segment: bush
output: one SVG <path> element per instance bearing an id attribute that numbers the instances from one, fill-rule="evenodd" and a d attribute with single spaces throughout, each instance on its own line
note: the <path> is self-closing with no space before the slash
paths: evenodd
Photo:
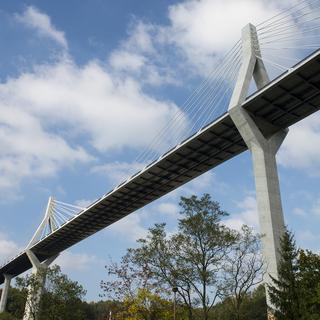
<path id="1" fill-rule="evenodd" d="M 9 313 L 5 312 L 4 313 L 0 313 L 0 320 L 17 320 L 14 316 Z"/>

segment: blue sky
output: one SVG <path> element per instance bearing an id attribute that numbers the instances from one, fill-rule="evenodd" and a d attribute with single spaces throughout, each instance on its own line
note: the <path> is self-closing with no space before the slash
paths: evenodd
<path id="1" fill-rule="evenodd" d="M 24 1 L 1 0 L 0 9 L 0 152 L 0 261 L 5 261 L 25 246 L 40 222 L 49 196 L 65 202 L 84 206 L 108 191 L 141 165 L 135 161 L 137 154 L 150 143 L 153 136 L 175 113 L 195 87 L 208 73 L 220 57 L 239 39 L 241 28 L 248 22 L 258 23 L 278 13 L 295 1 L 274 1 L 240 0 L 162 1 L 132 0 L 48 1 Z M 242 222 L 258 228 L 253 178 L 250 154 L 246 152 L 77 245 L 61 255 L 58 261 L 64 272 L 84 285 L 88 291 L 87 300 L 97 299 L 100 292 L 99 282 L 107 276 L 104 268 L 111 256 L 115 261 L 156 222 L 168 222 L 168 231 L 175 231 L 178 214 L 177 204 L 181 195 L 209 193 L 230 213 L 227 224 L 238 229 Z M 279 171 L 286 224 L 296 233 L 298 245 L 319 251 L 320 199 L 319 185 L 320 117 L 317 113 L 292 128 L 278 155 Z"/>

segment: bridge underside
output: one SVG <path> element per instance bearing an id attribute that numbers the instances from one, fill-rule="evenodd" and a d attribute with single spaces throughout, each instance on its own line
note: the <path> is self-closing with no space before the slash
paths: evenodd
<path id="1" fill-rule="evenodd" d="M 164 155 L 99 199 L 78 215 L 51 234 L 34 245 L 31 249 L 38 257 L 42 261 L 68 248 L 91 235 L 166 194 L 189 181 L 248 149 L 227 112 L 194 135 Z M 279 77 L 247 99 L 242 106 L 252 115 L 262 132 L 267 137 L 278 131 L 294 124 L 320 109 L 320 50 L 301 62 L 289 71 Z M 31 268 L 31 264 L 25 252 L 23 252 L 5 265 L 0 268 L 0 285 L 4 280 L 4 274 L 18 275 Z"/>

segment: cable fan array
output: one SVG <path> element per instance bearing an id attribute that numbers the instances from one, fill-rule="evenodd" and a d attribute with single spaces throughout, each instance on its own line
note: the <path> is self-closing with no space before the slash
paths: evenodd
<path id="1" fill-rule="evenodd" d="M 216 67 L 179 109 L 163 128 L 157 133 L 151 142 L 138 156 L 135 161 L 144 164 L 156 159 L 166 151 L 180 143 L 220 116 L 227 111 L 228 105 L 241 64 L 242 47 L 241 40 L 221 59 L 217 61 Z M 320 0 L 304 0 L 258 25 L 257 29 L 259 41 L 255 45 L 260 46 L 261 55 L 256 58 L 263 60 L 268 70 L 271 79 L 286 71 L 319 47 L 320 41 L 319 25 L 320 13 Z"/>
<path id="2" fill-rule="evenodd" d="M 146 163 L 155 159 L 165 152 L 190 136 L 225 112 L 226 112 L 228 105 L 239 70 L 241 66 L 241 41 L 239 40 L 234 46 L 223 58 L 218 60 L 214 69 L 209 75 L 191 95 L 168 122 L 155 136 L 151 142 L 138 156 L 135 161 L 139 163 Z"/>
<path id="3" fill-rule="evenodd" d="M 320 4 L 319 0 L 304 0 L 295 5 L 283 12 L 261 23 L 257 27 L 260 47 L 262 52 L 262 57 L 257 57 L 263 61 L 269 66 L 272 77 L 288 69 L 319 48 L 320 44 Z"/>
<path id="4" fill-rule="evenodd" d="M 136 159 L 136 163 L 146 164 L 157 158 L 169 149 L 177 145 L 226 112 L 229 104 L 242 62 L 242 44 L 240 39 L 227 54 L 216 62 L 216 67 L 192 94 L 167 123 L 155 136 L 148 147 L 141 152 Z M 319 47 L 320 43 L 320 0 L 303 0 L 285 11 L 261 23 L 257 27 L 258 38 L 256 44 L 261 50 L 261 56 L 256 57 L 263 60 L 268 70 L 270 78 L 275 78 L 278 74 L 288 70 L 295 64 Z M 84 208 L 59 201 L 50 198 L 45 216 L 39 227 L 28 246 L 32 245 L 43 239 L 82 212 Z"/>
<path id="5" fill-rule="evenodd" d="M 62 226 L 76 216 L 86 209 L 84 208 L 59 201 L 54 199 L 50 197 L 44 217 L 36 232 L 28 245 L 28 247 L 40 241 Z"/>

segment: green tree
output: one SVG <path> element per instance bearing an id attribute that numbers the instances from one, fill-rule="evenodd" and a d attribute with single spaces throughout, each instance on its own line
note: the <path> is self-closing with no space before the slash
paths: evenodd
<path id="1" fill-rule="evenodd" d="M 226 257 L 223 267 L 223 276 L 225 280 L 223 286 L 223 292 L 225 297 L 229 297 L 232 312 L 237 320 L 246 318 L 244 307 L 249 296 L 250 290 L 263 281 L 264 267 L 264 262 L 261 253 L 261 236 L 253 233 L 252 229 L 244 225 L 238 234 L 236 240 L 232 246 L 232 250 Z"/>
<path id="2" fill-rule="evenodd" d="M 9 290 L 8 300 L 7 305 L 7 309 L 8 313 L 12 314 L 14 317 L 18 319 L 22 319 L 23 317 L 25 306 L 26 296 L 27 292 L 26 291 L 22 292 L 18 289 L 12 286 Z"/>
<path id="3" fill-rule="evenodd" d="M 279 265 L 279 279 L 272 278 L 273 285 L 269 286 L 269 294 L 271 302 L 277 308 L 273 311 L 278 320 L 292 320 L 301 319 L 301 306 L 299 292 L 300 291 L 298 279 L 299 268 L 298 259 L 299 252 L 297 249 L 293 234 L 287 230 L 286 230 L 281 240 L 281 244 L 280 249 L 281 257 Z"/>
<path id="4" fill-rule="evenodd" d="M 221 210 L 219 203 L 212 200 L 209 194 L 205 194 L 200 198 L 194 195 L 189 198 L 181 197 L 180 207 L 183 218 L 179 220 L 179 231 L 177 235 L 173 236 L 173 242 L 176 244 L 175 249 L 177 255 L 178 263 L 182 265 L 185 270 L 189 270 L 190 282 L 196 296 L 197 296 L 203 312 L 203 319 L 207 320 L 210 310 L 222 293 L 222 288 L 221 269 L 223 261 L 229 252 L 236 239 L 235 233 L 221 224 L 221 219 L 228 215 L 225 211 Z"/>
<path id="5" fill-rule="evenodd" d="M 132 295 L 124 300 L 124 310 L 116 314 L 115 316 L 117 319 L 136 320 L 168 320 L 172 318 L 172 304 L 164 299 L 163 299 L 158 295 L 152 293 L 146 289 L 139 289 L 136 295 L 132 297 Z"/>
<path id="6" fill-rule="evenodd" d="M 128 249 L 127 253 L 122 257 L 120 263 L 118 263 L 111 261 L 109 265 L 106 266 L 107 272 L 109 279 L 106 281 L 101 281 L 100 286 L 104 293 L 103 292 L 102 296 L 114 299 L 115 298 L 120 301 L 125 299 L 129 297 L 134 298 L 136 295 L 138 289 L 146 289 L 151 290 L 157 286 L 153 285 L 150 273 L 146 267 L 138 265 L 134 263 L 133 258 L 133 250 Z"/>
<path id="7" fill-rule="evenodd" d="M 300 303 L 302 318 L 304 320 L 318 320 L 320 313 L 320 255 L 313 253 L 308 250 L 299 250 L 298 265 L 299 270 L 298 275 L 299 285 Z"/>
<path id="8" fill-rule="evenodd" d="M 8 312 L 2 312 L 4 313 L 0 313 L 0 320 L 17 320 L 17 318 L 13 316 L 13 315 Z"/>
<path id="9" fill-rule="evenodd" d="M 242 313 L 243 319 L 258 320 L 266 320 L 267 309 L 266 300 L 265 289 L 264 285 L 260 285 L 255 289 L 251 292 L 243 296 Z M 234 305 L 233 307 L 234 302 L 232 297 L 227 297 L 220 302 L 215 305 L 210 315 L 210 319 L 229 320 L 235 320 Z"/>
<path id="10" fill-rule="evenodd" d="M 182 301 L 185 307 L 188 311 L 188 316 L 189 320 L 193 319 L 193 306 L 192 293 L 193 291 L 191 281 L 193 276 L 191 268 L 185 265 L 182 260 L 178 257 L 176 249 L 180 240 L 179 238 L 174 238 L 168 239 L 165 230 L 165 224 L 156 224 L 155 226 L 149 229 L 149 232 L 146 238 L 138 240 L 139 247 L 135 249 L 129 249 L 134 263 L 137 267 L 146 270 L 152 279 L 154 279 L 153 286 L 159 289 L 156 292 L 161 293 L 171 294 L 173 288 L 177 288 L 178 300 Z"/>
<path id="11" fill-rule="evenodd" d="M 250 297 L 245 302 L 243 307 L 245 316 L 244 315 L 244 319 L 257 320 L 265 320 L 266 318 L 267 310 L 266 295 L 265 286 L 263 285 L 259 285 L 254 291 L 250 293 Z"/>
<path id="12" fill-rule="evenodd" d="M 29 274 L 24 277 L 16 277 L 16 286 L 21 292 L 22 296 L 26 297 L 25 304 L 25 308 L 29 313 L 28 315 L 31 319 L 36 320 L 40 311 L 40 300 L 43 288 L 43 286 L 46 274 L 46 269 L 38 269 L 37 273 L 33 273 Z"/>
<path id="13" fill-rule="evenodd" d="M 42 270 L 43 274 L 32 274 L 16 279 L 16 285 L 22 296 L 26 297 L 28 291 L 36 295 L 41 287 L 42 287 L 44 274 L 46 277 L 46 284 L 43 291 L 40 304 L 34 303 L 33 299 L 27 300 L 26 303 L 30 303 L 31 316 L 35 319 L 37 314 L 40 320 L 82 320 L 86 319 L 82 301 L 83 296 L 85 295 L 85 291 L 81 285 L 76 282 L 70 280 L 66 275 L 62 274 L 59 266 L 54 266 L 46 270 Z"/>
<path id="14" fill-rule="evenodd" d="M 200 198 L 193 196 L 189 198 L 182 197 L 180 204 L 182 218 L 178 221 L 179 231 L 168 238 L 165 231 L 165 224 L 158 224 L 151 228 L 146 238 L 138 240 L 138 248 L 129 249 L 131 260 L 135 266 L 144 271 L 148 278 L 154 279 L 153 286 L 161 289 L 163 294 L 171 294 L 173 287 L 177 289 L 178 298 L 188 310 L 188 318 L 193 320 L 193 309 L 201 306 L 202 318 L 207 320 L 210 310 L 217 301 L 222 293 L 222 286 L 221 267 L 226 256 L 230 251 L 236 238 L 236 234 L 221 224 L 221 219 L 228 214 L 220 208 L 219 204 L 211 199 L 210 195 L 205 194 Z"/>

